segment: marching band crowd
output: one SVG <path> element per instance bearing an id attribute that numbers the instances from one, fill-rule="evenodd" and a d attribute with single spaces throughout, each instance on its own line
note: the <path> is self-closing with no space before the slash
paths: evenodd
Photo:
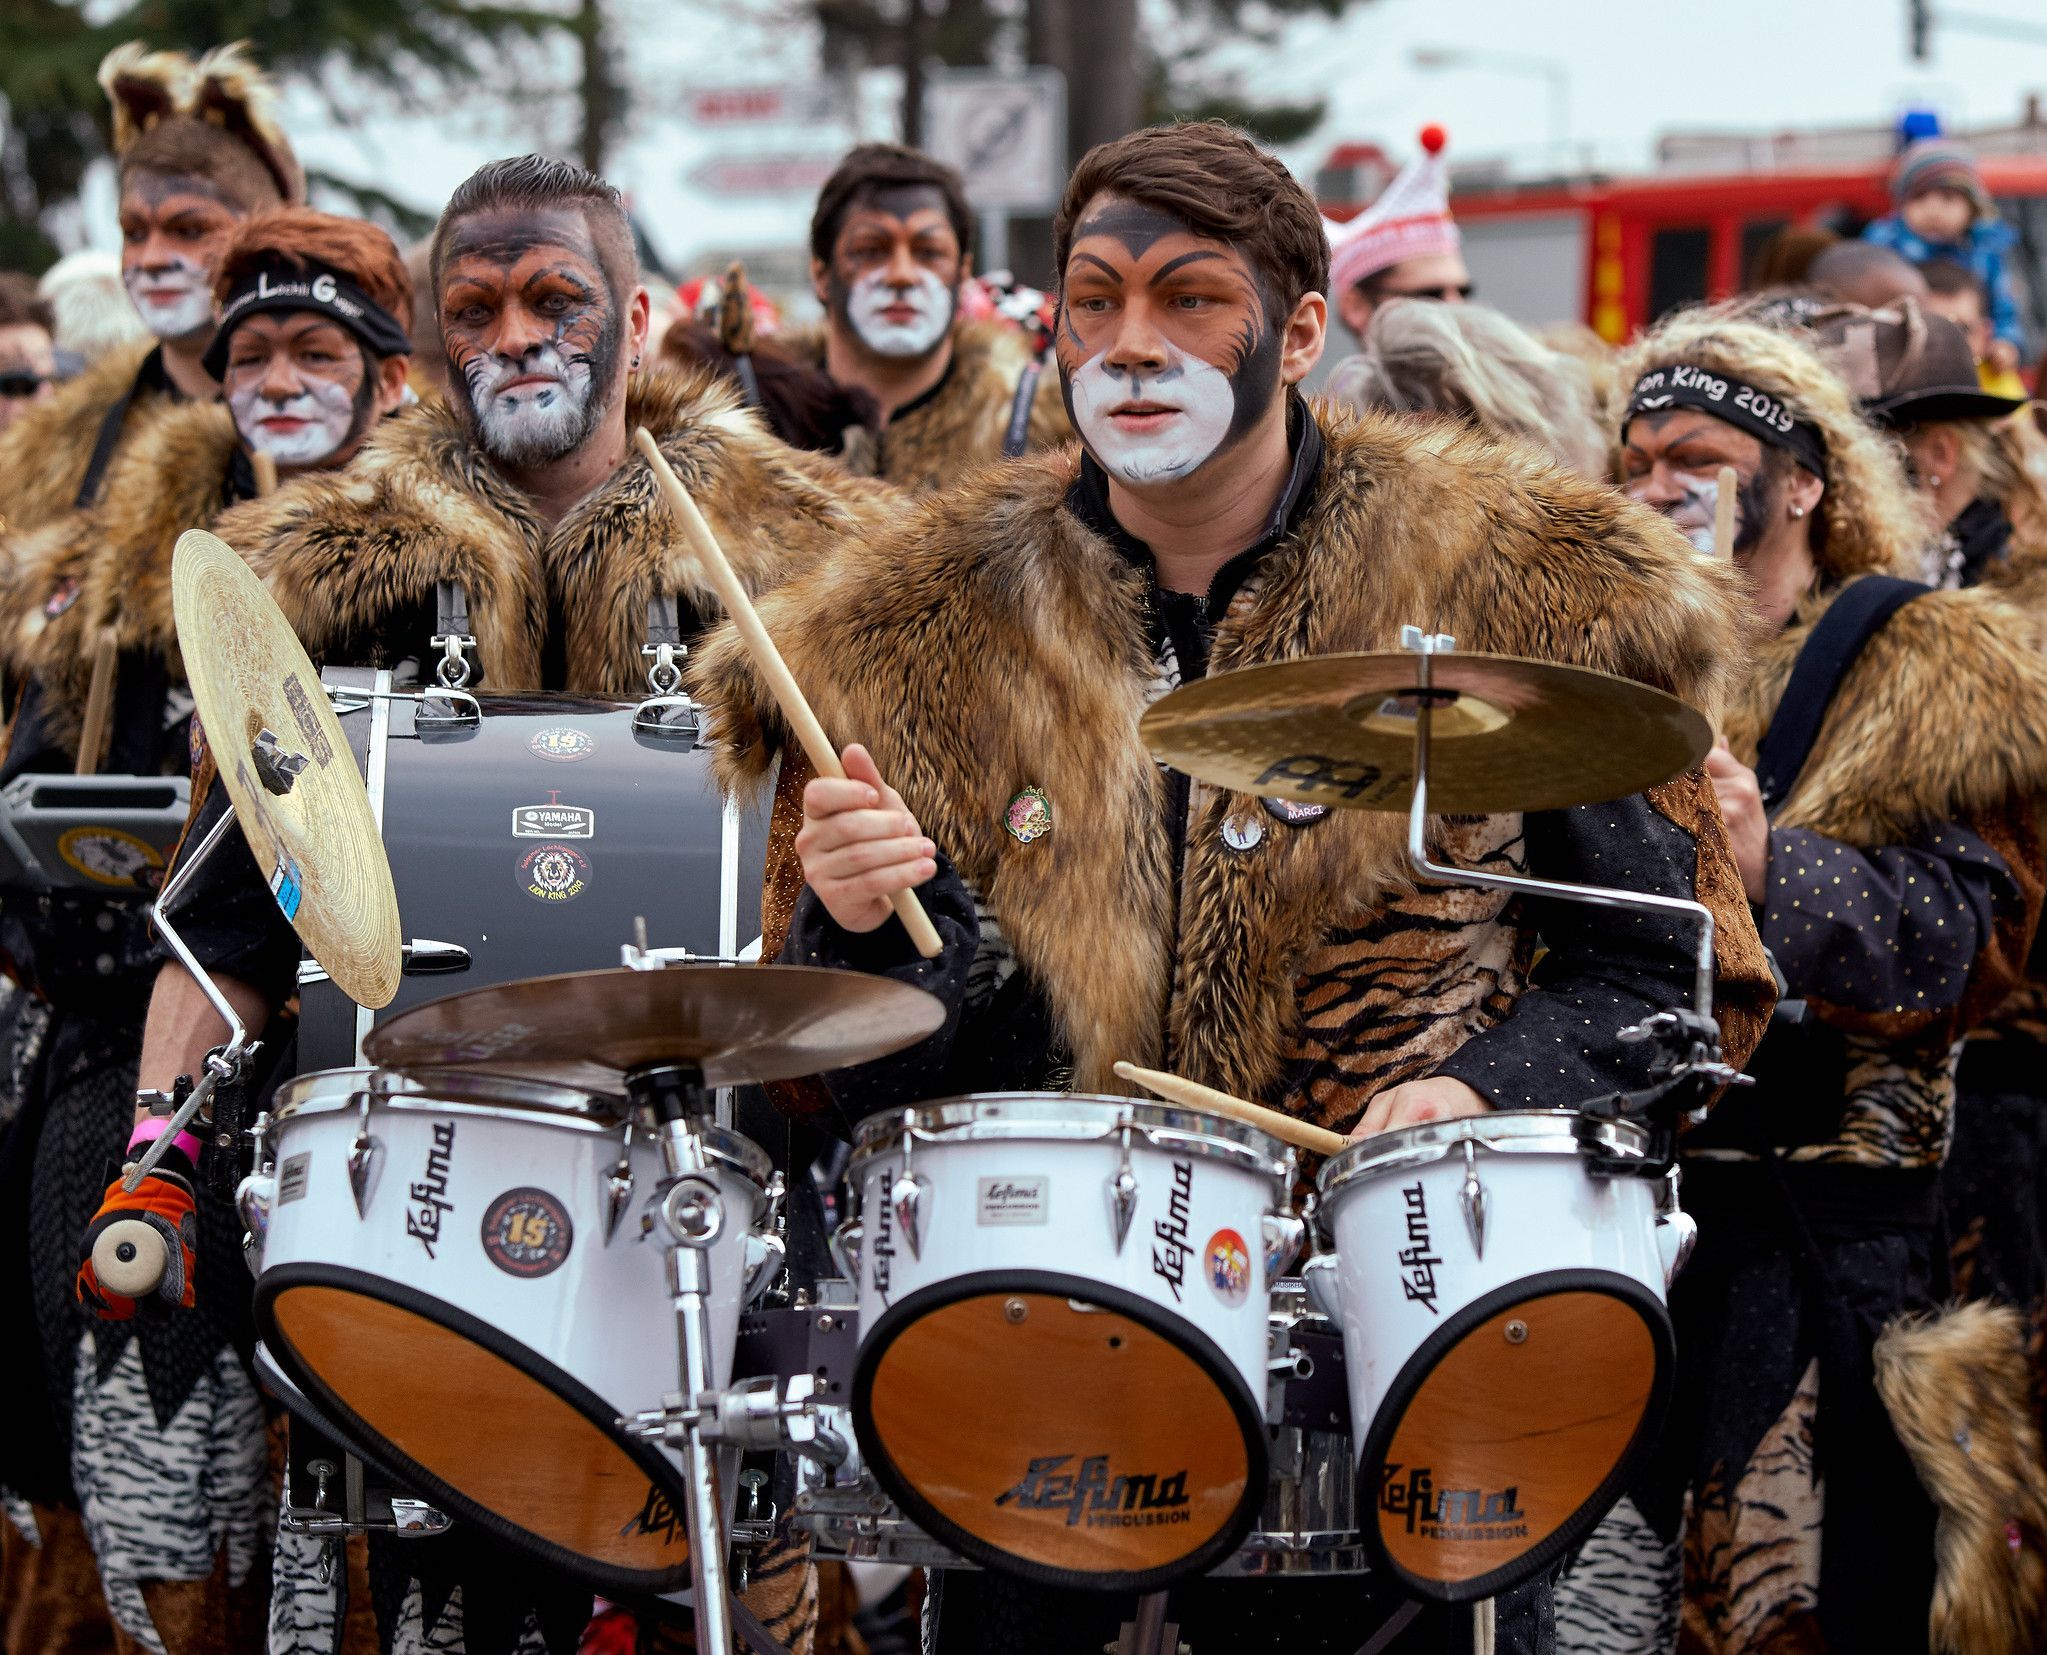
<path id="1" fill-rule="evenodd" d="M 2047 980 L 2035 956 L 2047 867 L 2047 438 L 2025 391 L 2006 235 L 1965 148 L 1930 138 L 1898 158 L 1895 213 L 1748 295 L 1666 316 L 1619 350 L 1571 327 L 1533 334 L 1474 294 L 1447 199 L 1440 133 L 1359 218 L 1332 225 L 1274 157 L 1215 122 L 1136 132 L 1081 158 L 1055 224 L 1058 292 L 1037 312 L 978 282 L 972 206 L 950 168 L 894 144 L 855 148 L 820 193 L 810 237 L 818 326 L 782 327 L 734 269 L 687 315 L 649 298 L 617 191 L 571 164 L 526 155 L 481 167 L 411 257 L 373 223 L 312 209 L 269 82 L 240 47 L 192 60 L 134 45 L 107 58 L 122 254 L 0 277 L 0 656 L 9 713 L 0 784 L 48 771 L 192 777 L 194 836 L 223 810 L 215 756 L 191 716 L 168 573 L 179 533 L 209 525 L 258 572 L 316 660 L 422 669 L 447 634 L 473 634 L 481 685 L 636 696 L 650 617 L 669 604 L 732 788 L 773 790 L 762 956 L 900 977 L 944 1001 L 940 1034 L 894 1058 L 779 1088 L 791 1167 L 892 1103 L 996 1090 L 1123 1091 L 1112 1064 L 1139 1057 L 1350 1136 L 1642 1084 L 1646 1057 L 1617 1031 L 1688 997 L 1690 942 L 1652 917 L 1414 885 L 1373 819 L 1165 781 L 1132 732 L 1153 698 L 1210 673 L 1288 656 L 1386 648 L 1416 618 L 1472 649 L 1593 667 L 1683 696 L 1720 735 L 1700 769 L 1613 804 L 1441 821 L 1442 844 L 1464 863 L 1696 899 L 1714 912 L 1721 1048 L 1750 1075 L 1682 1138 L 1683 1194 L 1700 1242 L 1669 1295 L 1679 1361 L 1663 1434 L 1586 1543 L 1480 1618 L 1436 1604 L 1407 1619 L 1388 1580 L 1200 1581 L 1174 1600 L 1186 1648 L 2017 1653 L 2047 1648 Z M 351 1541 L 343 1569 L 277 1524 L 276 1403 L 257 1382 L 239 1224 L 185 1137 L 133 1193 L 107 1179 L 164 1128 L 149 1104 L 201 1069 L 224 1025 L 149 926 L 150 867 L 101 844 L 102 890 L 0 894 L 8 976 L 0 1158 L 12 1427 L 0 1448 L 0 1623 L 9 1655 L 384 1648 L 486 1655 L 688 1645 L 688 1614 L 617 1611 L 472 1531 L 421 1544 Z M 950 1570 L 870 1602 L 783 1525 L 751 1567 L 746 1603 L 789 1650 L 1095 1650 L 1113 1644 L 1128 1603 Z M 300 948 L 246 850 L 201 870 L 185 936 L 245 1023 L 287 1050 Z M 812 772 L 730 631 L 630 439 L 643 426 L 684 478 L 847 758 L 844 780 Z M 140 1304 L 97 1278 L 93 1227 L 144 1211 L 180 1238 L 179 1268 Z M 945 946 L 922 960 L 888 918 L 900 890 L 919 891 Z"/>

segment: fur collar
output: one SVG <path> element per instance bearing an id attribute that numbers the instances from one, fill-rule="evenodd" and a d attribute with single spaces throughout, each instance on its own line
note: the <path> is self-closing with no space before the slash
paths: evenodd
<path id="1" fill-rule="evenodd" d="M 2000 808 L 2013 799 L 2047 792 L 2047 661 L 2033 640 L 2034 625 L 1993 588 L 1929 592 L 1907 604 L 1871 639 L 1839 688 L 1800 778 L 1776 818 L 1777 825 L 1810 829 L 1864 848 L 1895 844 L 1937 821 Z M 1731 697 L 1725 727 L 1732 750 L 1751 765 L 1812 626 L 1849 583 L 1844 583 L 1803 602 L 1787 628 L 1755 648 L 1748 673 Z"/>
<path id="2" fill-rule="evenodd" d="M 459 580 L 467 589 L 485 684 L 500 690 L 541 688 L 543 650 L 552 616 L 565 618 L 566 688 L 590 694 L 634 694 L 643 686 L 647 602 L 658 594 L 677 594 L 707 611 L 714 602 L 637 451 L 550 531 L 534 518 L 525 499 L 466 435 L 451 409 L 433 402 L 386 423 L 345 471 L 306 478 L 224 515 L 217 530 L 261 574 L 315 657 L 380 635 L 395 613 L 431 603 L 436 580 Z M 751 591 L 764 592 L 805 568 L 841 535 L 874 521 L 893 507 L 893 491 L 849 477 L 831 461 L 785 448 L 717 375 L 701 372 L 635 375 L 628 392 L 628 425 L 649 427 Z"/>
<path id="3" fill-rule="evenodd" d="M 1304 828 L 1271 827 L 1256 865 L 1220 849 L 1222 819 L 1252 804 L 1225 794 L 1199 799 L 1177 915 L 1173 857 L 1163 826 L 1167 781 L 1135 736 L 1155 672 L 1146 618 L 1147 577 L 1066 509 L 1078 456 L 1069 450 L 985 471 L 923 506 L 894 533 L 860 542 L 768 601 L 763 614 L 835 741 L 862 740 L 970 884 L 987 897 L 1019 959 L 1044 988 L 1080 1090 L 1119 1090 L 1113 1060 L 1170 1061 L 1186 1075 L 1256 1096 L 1274 1080 L 1301 961 L 1335 926 L 1370 914 L 1406 889 L 1402 817 L 1338 812 Z M 1529 449 L 1494 444 L 1451 428 L 1317 410 L 1329 446 L 1315 499 L 1217 629 L 1211 670 L 1304 655 L 1395 647 L 1403 622 L 1454 633 L 1462 647 L 1574 662 L 1645 680 L 1712 709 L 1737 646 L 1739 605 L 1732 573 L 1704 561 L 1657 515 L 1554 468 Z M 761 779 L 786 731 L 729 627 L 700 650 L 693 683 L 716 710 L 724 777 L 735 787 Z M 1028 785 L 1045 790 L 1054 830 L 1026 846 L 1003 831 L 1006 804 Z"/>
<path id="4" fill-rule="evenodd" d="M 49 401 L 0 432 L 0 533 L 25 534 L 72 510 L 107 410 L 126 392 L 156 341 L 149 339 L 114 347 L 59 389 Z"/>

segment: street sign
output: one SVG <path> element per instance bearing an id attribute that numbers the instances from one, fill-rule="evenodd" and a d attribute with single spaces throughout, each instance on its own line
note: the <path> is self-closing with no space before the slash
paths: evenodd
<path id="1" fill-rule="evenodd" d="M 693 87 L 684 92 L 684 107 L 688 119 L 696 125 L 717 127 L 776 123 L 811 124 L 844 120 L 849 112 L 844 84 L 838 80 L 821 79 L 795 83 L 742 86 Z"/>
<path id="2" fill-rule="evenodd" d="M 1065 77 L 1056 69 L 1035 66 L 1016 75 L 984 70 L 931 69 L 924 97 L 924 148 L 962 173 L 970 203 L 978 210 L 1027 214 L 1048 213 L 1057 206 L 1066 176 Z"/>
<path id="3" fill-rule="evenodd" d="M 709 158 L 686 172 L 686 182 L 708 193 L 734 195 L 814 194 L 836 169 L 842 153 L 835 150 L 829 153 L 772 153 L 719 155 Z"/>

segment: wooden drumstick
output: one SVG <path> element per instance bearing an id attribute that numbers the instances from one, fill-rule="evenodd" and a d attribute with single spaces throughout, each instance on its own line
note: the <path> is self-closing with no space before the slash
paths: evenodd
<path id="1" fill-rule="evenodd" d="M 1228 1116 L 1257 1127 L 1287 1143 L 1329 1157 L 1348 1147 L 1350 1140 L 1341 1135 L 1249 1101 L 1166 1072 L 1155 1071 L 1118 1060 L 1113 1072 L 1175 1103 Z"/>
<path id="2" fill-rule="evenodd" d="M 1738 494 L 1738 480 L 1733 466 L 1721 466 L 1717 473 L 1717 485 L 1713 532 L 1714 557 L 1724 562 L 1731 562 L 1733 558 Z"/>
<path id="3" fill-rule="evenodd" d="M 277 489 L 279 481 L 277 464 L 273 455 L 261 451 L 251 451 L 250 459 L 258 496 L 268 495 Z"/>
<path id="4" fill-rule="evenodd" d="M 635 438 L 713 588 L 819 775 L 832 779 L 845 779 L 844 766 L 713 534 L 646 428 L 638 428 Z M 942 949 L 939 936 L 913 891 L 905 890 L 891 895 L 891 904 L 921 956 L 934 959 Z"/>
<path id="5" fill-rule="evenodd" d="M 81 776 L 96 774 L 101 753 L 107 741 L 118 660 L 118 636 L 113 626 L 103 626 L 93 645 L 92 667 L 86 706 L 83 716 L 74 773 Z"/>

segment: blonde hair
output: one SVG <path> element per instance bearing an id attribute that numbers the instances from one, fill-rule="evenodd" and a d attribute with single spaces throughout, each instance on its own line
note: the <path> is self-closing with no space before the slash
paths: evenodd
<path id="1" fill-rule="evenodd" d="M 1326 386 L 1325 396 L 1357 408 L 1458 416 L 1489 435 L 1526 438 L 1548 451 L 1557 462 L 1597 482 L 1607 474 L 1607 447 L 1590 378 L 1581 362 L 1548 348 L 1502 313 L 1485 306 L 1393 299 L 1375 309 L 1358 354 L 1337 365 Z"/>
<path id="2" fill-rule="evenodd" d="M 1919 569 L 1926 519 L 1906 480 L 1900 447 L 1861 418 L 1852 392 L 1805 338 L 1736 317 L 1723 308 L 1705 307 L 1678 312 L 1625 350 L 1619 364 L 1622 391 L 1613 413 L 1615 436 L 1625 440 L 1627 392 L 1650 370 L 1682 363 L 1740 379 L 1778 398 L 1793 416 L 1817 426 L 1826 447 L 1827 468 L 1813 536 L 1814 560 L 1823 577 L 1837 578 L 1868 572 L 1911 574 Z"/>

